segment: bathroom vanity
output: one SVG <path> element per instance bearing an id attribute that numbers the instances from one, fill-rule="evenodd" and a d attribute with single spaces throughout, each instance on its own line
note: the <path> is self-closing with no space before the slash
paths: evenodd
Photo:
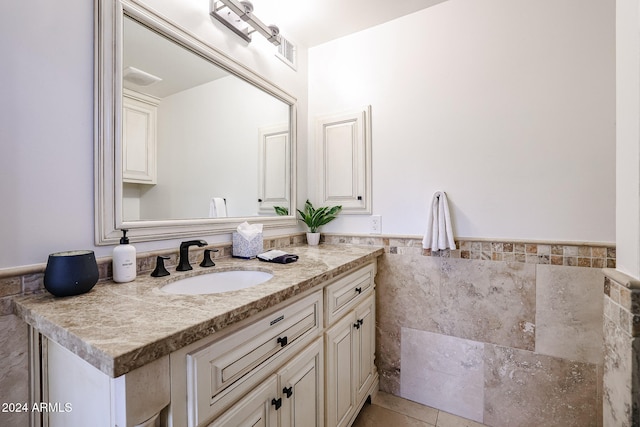
<path id="1" fill-rule="evenodd" d="M 31 327 L 33 348 L 31 360 L 33 384 L 43 384 L 32 400 L 58 404 L 59 411 L 41 412 L 45 425 L 54 426 L 234 426 L 247 425 L 350 426 L 366 398 L 377 391 L 378 377 L 374 362 L 375 338 L 375 285 L 376 259 L 384 249 L 373 247 L 323 245 L 319 247 L 296 247 L 289 250 L 301 256 L 297 263 L 283 265 L 234 259 L 221 259 L 214 268 L 181 273 L 173 272 L 166 278 L 138 277 L 134 282 L 119 284 L 108 282 L 100 283 L 88 294 L 60 299 L 44 293 L 16 299 L 15 310 Z M 171 281 L 204 273 L 237 269 L 267 271 L 274 278 L 253 287 L 225 293 L 204 295 L 176 295 L 163 292 L 160 288 Z M 35 426 L 42 420 L 34 415 Z"/>

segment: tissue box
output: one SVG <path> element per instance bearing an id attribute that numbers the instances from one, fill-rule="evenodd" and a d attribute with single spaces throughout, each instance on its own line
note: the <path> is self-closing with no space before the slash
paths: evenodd
<path id="1" fill-rule="evenodd" d="M 246 239 L 237 232 L 233 232 L 233 239 L 232 254 L 234 257 L 249 258 L 253 258 L 264 251 L 263 246 L 263 238 L 262 233 L 255 236 L 250 240 Z"/>

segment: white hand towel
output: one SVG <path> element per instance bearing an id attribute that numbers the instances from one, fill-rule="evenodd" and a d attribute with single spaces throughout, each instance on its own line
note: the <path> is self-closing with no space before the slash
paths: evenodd
<path id="1" fill-rule="evenodd" d="M 217 197 L 213 197 L 210 203 L 209 218 L 227 217 L 226 200 L 223 198 Z"/>
<path id="2" fill-rule="evenodd" d="M 446 193 L 439 191 L 434 194 L 428 214 L 427 227 L 425 235 L 423 239 L 423 248 L 430 249 L 434 251 L 448 249 L 456 249 Z"/>

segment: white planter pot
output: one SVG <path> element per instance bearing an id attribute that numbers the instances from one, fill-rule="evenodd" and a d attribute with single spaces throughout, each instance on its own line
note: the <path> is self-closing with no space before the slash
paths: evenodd
<path id="1" fill-rule="evenodd" d="M 315 233 L 306 232 L 307 241 L 308 245 L 312 245 L 314 246 L 319 244 L 320 237 L 320 233 L 319 232 Z"/>

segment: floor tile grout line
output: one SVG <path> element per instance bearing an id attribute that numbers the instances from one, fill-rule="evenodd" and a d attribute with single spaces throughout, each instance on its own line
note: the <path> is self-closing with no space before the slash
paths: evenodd
<path id="1" fill-rule="evenodd" d="M 379 407 L 380 408 L 393 412 L 397 414 L 405 416 L 412 419 L 433 427 L 437 427 L 437 419 L 440 412 L 439 410 L 435 410 L 437 411 L 436 416 L 436 424 L 431 424 L 431 423 L 421 419 L 417 418 L 414 417 L 404 412 L 399 412 L 401 411 L 397 410 L 384 406 L 375 403 L 371 403 L 372 407 L 374 405 Z"/>

